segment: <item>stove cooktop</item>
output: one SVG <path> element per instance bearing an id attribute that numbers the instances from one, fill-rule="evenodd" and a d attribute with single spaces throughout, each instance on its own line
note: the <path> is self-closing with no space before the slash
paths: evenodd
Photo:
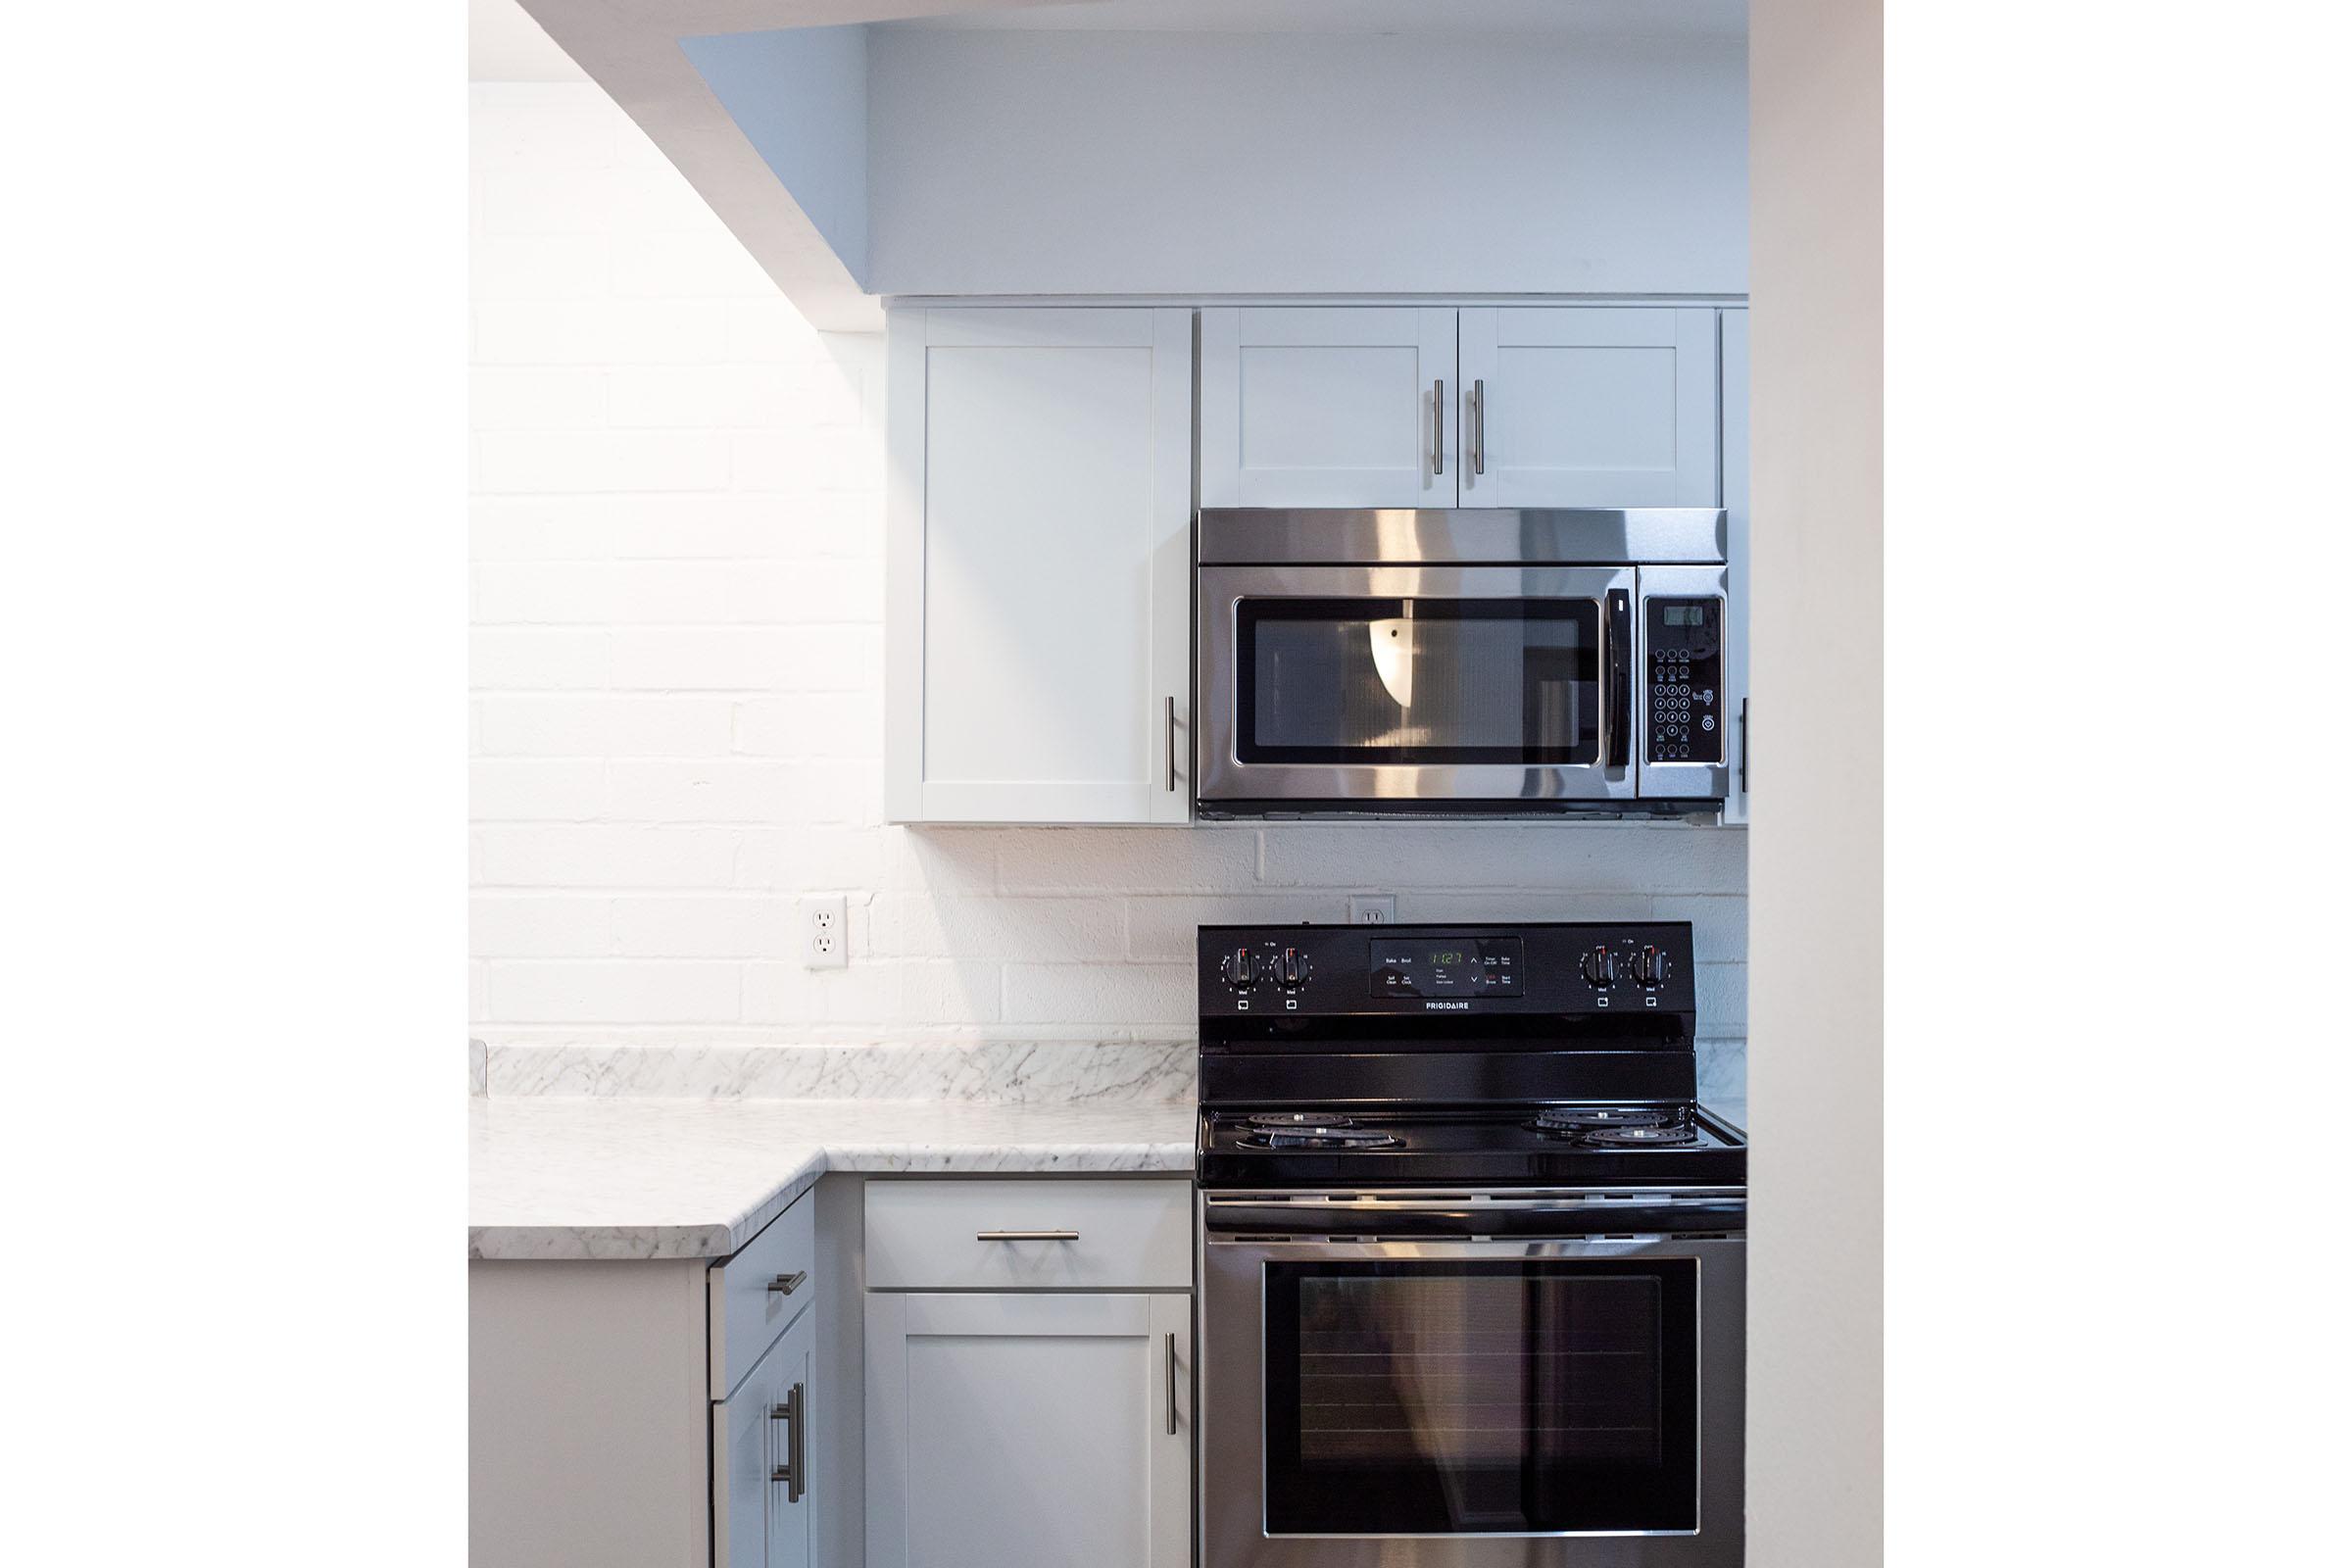
<path id="1" fill-rule="evenodd" d="M 1276 1188 L 1330 1181 L 1351 1186 L 1509 1186 L 1668 1182 L 1679 1185 L 1743 1185 L 1746 1144 L 1741 1132 L 1694 1105 L 1517 1105 L 1446 1108 L 1387 1107 L 1376 1109 L 1205 1109 L 1200 1121 L 1197 1171 L 1203 1187 Z"/>

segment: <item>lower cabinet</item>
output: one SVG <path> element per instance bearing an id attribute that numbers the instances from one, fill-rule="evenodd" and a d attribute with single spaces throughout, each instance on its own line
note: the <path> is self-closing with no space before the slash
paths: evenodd
<path id="1" fill-rule="evenodd" d="M 867 1568 L 1185 1568 L 1191 1561 L 1192 1316 L 1190 1296 L 1180 1294 L 874 1293 L 866 1303 Z"/>
<path id="2" fill-rule="evenodd" d="M 712 1406 L 713 1557 L 717 1568 L 807 1568 L 812 1553 L 810 1488 L 812 1360 L 816 1312 L 805 1309 L 728 1398 Z"/>

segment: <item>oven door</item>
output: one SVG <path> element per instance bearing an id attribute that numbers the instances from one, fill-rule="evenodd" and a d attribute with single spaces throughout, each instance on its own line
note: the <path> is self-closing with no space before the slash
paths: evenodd
<path id="1" fill-rule="evenodd" d="M 1370 1568 L 1395 1562 L 1399 1538 L 1411 1539 L 1415 1568 L 1499 1568 L 1503 1565 L 1732 1565 L 1740 1562 L 1744 1250 L 1738 1200 L 1680 1205 L 1614 1196 L 1281 1201 L 1219 1194 L 1203 1196 L 1202 1557 L 1203 1568 Z"/>
<path id="2" fill-rule="evenodd" d="M 1202 566 L 1199 572 L 1200 736 L 1198 799 L 1225 809 L 1381 809 L 1421 802 L 1490 809 L 1542 809 L 1636 797 L 1633 722 L 1636 568 L 1476 566 Z"/>

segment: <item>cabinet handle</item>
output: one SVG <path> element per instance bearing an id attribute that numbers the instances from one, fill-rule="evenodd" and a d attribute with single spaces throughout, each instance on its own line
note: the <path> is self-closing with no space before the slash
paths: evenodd
<path id="1" fill-rule="evenodd" d="M 787 1456 L 785 1465 L 773 1468 L 770 1484 L 781 1483 L 787 1487 L 787 1502 L 798 1502 L 806 1492 L 806 1385 L 797 1382 L 788 1393 L 785 1403 L 771 1407 L 769 1420 L 786 1422 Z"/>
<path id="2" fill-rule="evenodd" d="M 1166 1335 L 1167 1363 L 1167 1412 L 1166 1435 L 1172 1437 L 1177 1434 L 1177 1367 L 1176 1335 L 1172 1331 Z"/>
<path id="3" fill-rule="evenodd" d="M 1472 470 L 1474 474 L 1484 474 L 1484 449 L 1487 418 L 1484 398 L 1484 380 L 1480 378 L 1474 380 L 1470 403 L 1470 412 L 1474 416 L 1472 457 Z"/>
<path id="4" fill-rule="evenodd" d="M 1435 381 L 1433 400 L 1433 428 L 1432 470 L 1433 476 L 1444 474 L 1444 467 L 1445 423 L 1444 416 L 1445 381 L 1441 377 Z"/>
<path id="5" fill-rule="evenodd" d="M 978 1232 L 975 1239 L 984 1242 L 1049 1241 L 1077 1241 L 1080 1235 L 1079 1231 L 1064 1229 L 1047 1229 L 1043 1230 L 1006 1230 Z"/>
<path id="6" fill-rule="evenodd" d="M 1742 796 L 1748 792 L 1748 700 L 1743 697 L 1740 716 L 1740 759 L 1739 771 L 1740 789 Z"/>
<path id="7" fill-rule="evenodd" d="M 790 1297 L 808 1277 L 808 1271 L 804 1270 L 784 1275 L 778 1275 L 770 1281 L 766 1288 L 769 1293 Z"/>
<path id="8" fill-rule="evenodd" d="M 1175 739 L 1176 726 L 1175 700 L 1172 695 L 1166 698 L 1166 789 L 1172 793 L 1177 789 L 1177 768 Z"/>

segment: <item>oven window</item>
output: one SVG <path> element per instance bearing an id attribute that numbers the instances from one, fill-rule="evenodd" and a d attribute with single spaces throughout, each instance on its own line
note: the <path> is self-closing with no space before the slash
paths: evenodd
<path id="1" fill-rule="evenodd" d="M 1591 600 L 1244 599 L 1237 605 L 1239 755 L 1243 762 L 1436 765 L 1487 763 L 1590 764 L 1597 760 L 1599 739 L 1599 607 Z"/>
<path id="2" fill-rule="evenodd" d="M 1265 1525 L 1269 1534 L 1422 1535 L 1695 1531 L 1698 1484 L 1696 1259 L 1273 1263 L 1265 1268 Z"/>

